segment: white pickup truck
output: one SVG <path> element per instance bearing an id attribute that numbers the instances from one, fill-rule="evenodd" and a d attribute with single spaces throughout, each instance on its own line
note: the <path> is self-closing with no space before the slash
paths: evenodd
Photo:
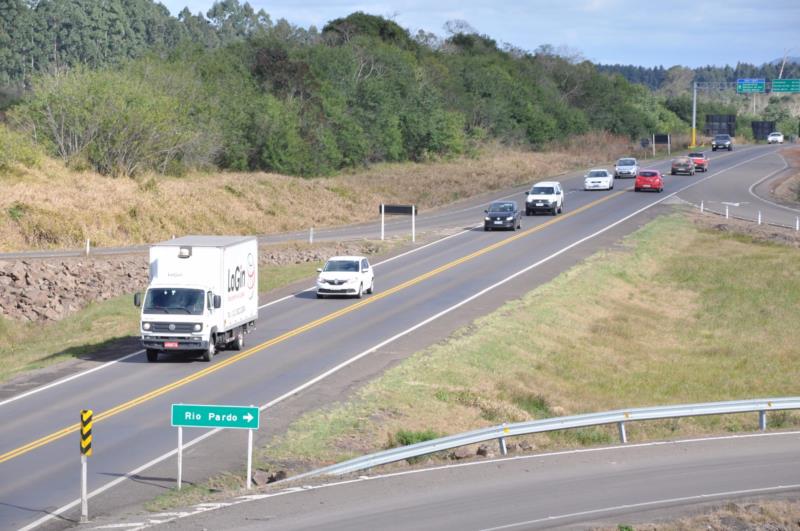
<path id="1" fill-rule="evenodd" d="M 141 308 L 140 332 L 142 345 L 146 350 L 148 362 L 156 362 L 161 352 L 185 351 L 199 353 L 205 361 L 211 361 L 218 348 L 229 346 L 240 351 L 244 346 L 244 335 L 254 329 L 258 313 L 258 245 L 254 237 L 202 236 L 187 236 L 154 244 L 150 249 L 150 283 L 143 299 L 140 293 L 135 294 L 134 303 Z"/>

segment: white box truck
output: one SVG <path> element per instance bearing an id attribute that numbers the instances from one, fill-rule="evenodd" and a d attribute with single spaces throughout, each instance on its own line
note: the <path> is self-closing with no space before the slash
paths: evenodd
<path id="1" fill-rule="evenodd" d="M 146 350 L 148 362 L 156 362 L 161 352 L 183 351 L 199 353 L 204 361 L 210 361 L 218 350 L 227 346 L 240 351 L 244 346 L 244 336 L 255 328 L 258 311 L 258 246 L 255 237 L 205 236 L 185 236 L 156 244 L 150 247 L 150 282 L 143 298 L 140 292 L 134 295 L 134 304 L 141 307 L 140 329 L 142 345 Z"/>

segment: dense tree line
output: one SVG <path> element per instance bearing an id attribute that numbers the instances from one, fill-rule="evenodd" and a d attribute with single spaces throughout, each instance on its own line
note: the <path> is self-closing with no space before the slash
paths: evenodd
<path id="1" fill-rule="evenodd" d="M 322 30 L 298 28 L 234 0 L 217 1 L 205 15 L 184 10 L 175 19 L 151 0 L 105 0 L 100 14 L 94 0 L 7 0 L 8 7 L 0 10 L 0 43 L 12 42 L 0 73 L 0 84 L 22 86 L 24 95 L 7 113 L 15 129 L 26 131 L 51 153 L 72 164 L 89 165 L 104 173 L 129 175 L 146 170 L 175 173 L 205 165 L 236 170 L 260 169 L 302 175 L 317 175 L 376 161 L 419 160 L 462 153 L 489 137 L 510 144 L 536 146 L 592 130 L 603 130 L 636 138 L 657 131 L 680 131 L 687 124 L 652 91 L 621 76 L 601 73 L 592 63 L 562 56 L 545 46 L 532 53 L 505 47 L 461 24 L 453 24 L 446 40 L 421 32 L 414 36 L 391 20 L 359 13 L 331 21 Z"/>

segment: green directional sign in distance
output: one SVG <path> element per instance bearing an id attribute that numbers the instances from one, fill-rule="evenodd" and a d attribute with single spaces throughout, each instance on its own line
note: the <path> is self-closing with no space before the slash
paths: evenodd
<path id="1" fill-rule="evenodd" d="M 742 78 L 737 80 L 737 93 L 743 94 L 746 93 L 765 93 L 766 82 L 765 79 L 757 78 Z"/>
<path id="2" fill-rule="evenodd" d="M 800 93 L 800 79 L 776 79 L 772 81 L 772 87 L 771 92 Z"/>
<path id="3" fill-rule="evenodd" d="M 172 404 L 171 413 L 171 422 L 172 426 L 212 428 L 259 429 L 259 407 L 252 407 L 220 405 Z"/>

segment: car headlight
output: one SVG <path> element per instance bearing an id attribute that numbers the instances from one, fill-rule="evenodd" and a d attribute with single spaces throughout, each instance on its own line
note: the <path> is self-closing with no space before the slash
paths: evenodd
<path id="1" fill-rule="evenodd" d="M 485 221 L 490 221 L 491 218 L 487 216 L 483 219 L 485 219 Z"/>
<path id="2" fill-rule="evenodd" d="M 202 325 L 201 323 L 195 323 L 193 329 L 194 327 L 194 331 L 197 332 L 201 331 L 203 326 Z"/>
<path id="3" fill-rule="evenodd" d="M 151 326 L 151 324 L 147 322 L 146 322 L 142 324 L 142 328 L 145 330 L 150 330 Z"/>
<path id="4" fill-rule="evenodd" d="M 513 221 L 514 217 L 515 216 L 509 216 L 505 218 L 507 219 L 505 220 L 509 221 Z"/>

